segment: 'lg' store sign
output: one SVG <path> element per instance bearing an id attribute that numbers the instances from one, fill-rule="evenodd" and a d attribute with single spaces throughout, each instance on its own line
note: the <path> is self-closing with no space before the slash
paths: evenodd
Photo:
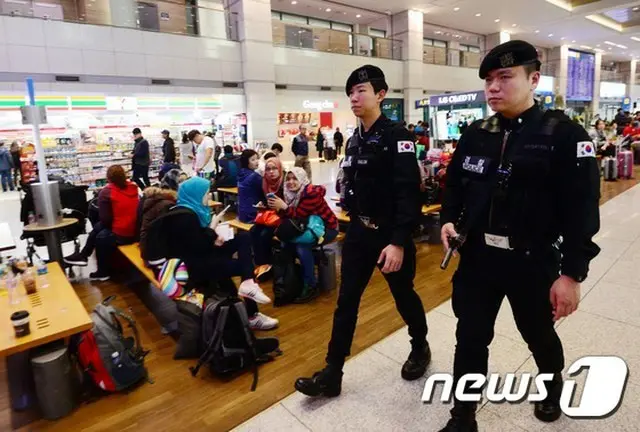
<path id="1" fill-rule="evenodd" d="M 304 100 L 303 103 L 303 108 L 308 109 L 314 109 L 318 111 L 321 111 L 327 109 L 332 109 L 337 108 L 337 103 L 326 100 L 322 101 L 316 101 Z"/>

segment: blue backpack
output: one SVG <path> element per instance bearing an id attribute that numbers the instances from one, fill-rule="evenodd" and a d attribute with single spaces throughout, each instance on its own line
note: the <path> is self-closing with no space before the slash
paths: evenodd
<path id="1" fill-rule="evenodd" d="M 324 222 L 321 217 L 315 215 L 311 215 L 308 219 L 306 228 L 303 234 L 293 239 L 291 243 L 304 244 L 320 244 L 323 240 L 325 233 L 325 227 Z"/>

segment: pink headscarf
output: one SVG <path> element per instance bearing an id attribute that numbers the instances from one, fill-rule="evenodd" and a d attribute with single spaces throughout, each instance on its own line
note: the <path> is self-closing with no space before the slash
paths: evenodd
<path id="1" fill-rule="evenodd" d="M 263 178 L 262 186 L 264 194 L 272 193 L 277 194 L 280 190 L 284 181 L 284 177 L 283 168 L 281 161 L 277 157 L 268 159 L 265 164 L 265 170 Z M 278 179 L 275 181 L 268 179 L 267 169 L 271 163 L 278 168 L 279 175 Z"/>

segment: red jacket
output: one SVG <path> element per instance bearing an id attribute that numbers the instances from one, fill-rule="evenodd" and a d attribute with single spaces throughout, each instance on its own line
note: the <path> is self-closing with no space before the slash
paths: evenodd
<path id="1" fill-rule="evenodd" d="M 127 181 L 127 185 L 123 190 L 113 184 L 109 184 L 101 190 L 98 200 L 99 208 L 100 220 L 105 227 L 110 229 L 116 235 L 122 237 L 134 237 L 136 233 L 137 219 L 137 210 L 139 201 L 138 188 L 134 183 Z"/>
<path id="2" fill-rule="evenodd" d="M 305 218 L 312 215 L 320 216 L 324 221 L 326 229 L 337 229 L 338 225 L 337 218 L 329 206 L 325 199 L 326 190 L 324 186 L 308 185 L 303 192 L 297 207 L 289 206 L 284 213 L 286 217 L 293 218 Z"/>

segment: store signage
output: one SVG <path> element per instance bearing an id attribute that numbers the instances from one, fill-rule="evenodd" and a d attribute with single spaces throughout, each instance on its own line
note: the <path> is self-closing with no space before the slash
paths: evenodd
<path id="1" fill-rule="evenodd" d="M 626 84 L 622 83 L 608 82 L 600 82 L 600 98 L 617 99 L 621 99 L 625 97 L 626 93 Z"/>
<path id="2" fill-rule="evenodd" d="M 134 97 L 106 97 L 106 102 L 107 110 L 112 111 L 133 111 L 137 109 L 137 99 Z"/>
<path id="3" fill-rule="evenodd" d="M 429 98 L 425 98 L 415 101 L 415 109 L 424 108 L 428 106 L 429 106 Z"/>
<path id="4" fill-rule="evenodd" d="M 170 20 L 170 16 L 168 12 L 161 12 L 160 15 L 160 20 L 164 21 L 168 21 Z"/>
<path id="5" fill-rule="evenodd" d="M 303 108 L 308 109 L 314 109 L 318 111 L 321 111 L 327 109 L 332 109 L 337 108 L 337 103 L 326 100 L 322 101 L 316 101 L 304 100 L 302 106 L 303 104 Z"/>
<path id="6" fill-rule="evenodd" d="M 454 94 L 450 94 L 435 96 L 430 97 L 429 101 L 429 105 L 434 106 L 450 105 L 467 104 L 477 103 L 485 101 L 485 96 L 484 91 L 479 91 L 477 92 L 460 93 Z"/>

